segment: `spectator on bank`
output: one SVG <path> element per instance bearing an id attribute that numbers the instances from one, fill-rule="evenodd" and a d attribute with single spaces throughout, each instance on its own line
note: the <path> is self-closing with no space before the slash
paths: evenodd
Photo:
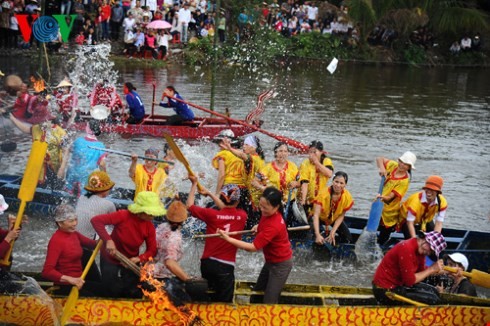
<path id="1" fill-rule="evenodd" d="M 472 50 L 479 51 L 481 50 L 481 46 L 482 44 L 481 40 L 481 36 L 479 32 L 478 31 L 472 39 Z"/>
<path id="2" fill-rule="evenodd" d="M 156 45 L 158 50 L 161 54 L 161 56 L 162 60 L 166 60 L 169 46 L 169 39 L 171 39 L 171 37 L 165 29 L 160 29 L 156 37 Z"/>
<path id="3" fill-rule="evenodd" d="M 131 0 L 122 0 L 123 16 L 126 17 L 128 12 L 131 8 Z"/>
<path id="4" fill-rule="evenodd" d="M 460 53 L 461 49 L 460 43 L 458 41 L 454 41 L 456 42 L 453 42 L 449 49 L 452 55 L 456 55 Z"/>
<path id="5" fill-rule="evenodd" d="M 140 24 L 143 20 L 143 9 L 141 8 L 141 4 L 140 0 L 136 0 L 135 5 L 135 6 L 128 11 L 128 15 L 131 13 L 136 21 L 137 24 Z"/>
<path id="6" fill-rule="evenodd" d="M 219 16 L 218 23 L 218 30 L 219 40 L 222 44 L 225 40 L 226 30 L 226 18 L 224 12 L 221 12 Z"/>
<path id="7" fill-rule="evenodd" d="M 72 4 L 71 0 L 61 0 L 60 14 L 63 15 L 69 15 L 71 12 L 71 8 Z"/>
<path id="8" fill-rule="evenodd" d="M 39 8 L 38 1 L 36 0 L 32 0 L 28 2 L 30 3 L 25 6 L 25 12 L 28 14 L 35 14 L 37 9 Z"/>
<path id="9" fill-rule="evenodd" d="M 85 34 L 84 44 L 89 45 L 94 45 L 98 44 L 98 40 L 97 36 L 95 32 L 95 28 L 91 26 Z"/>
<path id="10" fill-rule="evenodd" d="M 128 29 L 124 35 L 124 48 L 123 53 L 125 54 L 132 55 L 132 52 L 133 54 L 135 50 L 134 47 L 135 39 L 135 35 L 132 30 L 133 29 Z"/>
<path id="11" fill-rule="evenodd" d="M 10 16 L 9 33 L 9 46 L 12 48 L 17 48 L 18 44 L 19 28 L 18 20 L 17 19 L 15 15 Z"/>
<path id="12" fill-rule="evenodd" d="M 188 39 L 188 34 L 187 36 L 188 31 L 188 27 L 191 20 L 191 12 L 189 8 L 189 3 L 184 3 L 183 7 L 178 11 L 178 13 L 179 21 L 178 21 L 181 33 L 180 35 L 181 37 L 181 42 L 183 43 L 187 43 Z"/>
<path id="13" fill-rule="evenodd" d="M 142 28 L 137 28 L 136 35 L 135 33 L 135 38 L 134 47 L 138 53 L 140 53 L 145 44 L 145 36 L 141 29 Z M 132 53 L 129 54 L 132 55 Z"/>
<path id="14" fill-rule="evenodd" d="M 118 2 L 111 8 L 110 25 L 111 39 L 116 42 L 119 38 L 119 33 L 124 17 L 124 11 L 119 2 Z"/>
<path id="15" fill-rule="evenodd" d="M 132 13 L 130 12 L 128 12 L 126 19 L 125 17 L 122 24 L 123 28 L 123 29 L 127 34 L 127 31 L 133 31 L 136 26 L 136 21 Z"/>
<path id="16" fill-rule="evenodd" d="M 460 45 L 461 43 L 461 50 L 466 51 L 471 49 L 472 45 L 472 39 L 467 35 L 465 35 L 461 40 Z"/>
<path id="17" fill-rule="evenodd" d="M 153 30 L 150 29 L 145 35 L 145 49 L 151 51 L 153 59 L 157 59 L 158 55 L 158 52 L 156 44 L 156 38 Z"/>

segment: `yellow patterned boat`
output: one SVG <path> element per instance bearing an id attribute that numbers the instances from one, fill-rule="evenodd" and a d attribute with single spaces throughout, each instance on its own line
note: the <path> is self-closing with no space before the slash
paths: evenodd
<path id="1" fill-rule="evenodd" d="M 485 326 L 490 324 L 489 299 L 467 298 L 456 297 L 463 305 L 446 305 L 426 307 L 401 306 L 395 307 L 384 307 L 372 305 L 339 305 L 340 300 L 372 300 L 372 294 L 369 288 L 336 287 L 301 285 L 288 285 L 281 298 L 292 300 L 304 299 L 313 300 L 315 305 L 280 304 L 276 305 L 252 304 L 248 303 L 251 297 L 262 293 L 250 291 L 249 282 L 237 282 L 236 304 L 194 303 L 186 306 L 189 318 L 184 320 L 177 314 L 146 300 L 127 300 L 88 298 L 80 298 L 67 324 L 96 325 L 188 325 L 192 324 L 209 325 L 279 325 L 424 325 L 481 325 Z M 21 325 L 56 325 L 65 299 L 60 297 L 53 300 L 46 296 L 12 296 L 2 295 L 0 299 L 0 320 L 5 323 Z"/>

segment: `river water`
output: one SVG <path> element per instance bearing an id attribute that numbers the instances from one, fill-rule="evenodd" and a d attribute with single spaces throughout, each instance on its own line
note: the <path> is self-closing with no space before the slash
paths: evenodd
<path id="1" fill-rule="evenodd" d="M 437 174 L 444 178 L 443 193 L 449 205 L 445 226 L 490 232 L 490 115 L 487 71 L 478 69 L 393 67 L 340 64 L 333 76 L 325 69 L 328 63 L 312 62 L 290 66 L 282 65 L 272 68 L 220 66 L 216 74 L 215 110 L 222 113 L 226 107 L 230 108 L 232 118 L 243 118 L 256 103 L 256 96 L 262 91 L 274 86 L 277 96 L 266 102 L 263 129 L 306 143 L 316 139 L 322 141 L 329 152 L 336 169 L 349 173 L 348 188 L 356 201 L 350 215 L 366 217 L 379 184 L 375 158 L 381 155 L 395 160 L 408 149 L 418 155 L 409 194 L 419 190 L 427 176 Z M 209 108 L 211 88 L 211 70 L 203 67 L 187 67 L 170 63 L 165 69 L 137 68 L 127 65 L 116 67 L 118 74 L 118 89 L 122 91 L 122 82 L 129 81 L 136 86 L 149 112 L 152 99 L 152 83 L 156 84 L 157 100 L 166 85 L 173 85 L 187 101 Z M 368 285 L 376 265 L 362 266 L 335 261 L 322 261 L 305 252 L 296 252 L 296 264 L 289 282 L 331 284 Z M 14 270 L 38 271 L 42 268 L 47 242 L 54 229 L 54 222 L 48 217 L 32 217 L 15 246 Z M 215 144 L 204 142 L 197 144 L 181 144 L 194 170 L 206 174 L 205 185 L 214 188 L 216 174 L 210 166 L 211 158 L 217 150 Z M 101 139 L 114 149 L 142 153 L 149 146 L 163 147 L 162 139 L 139 137 L 128 140 L 116 135 L 104 135 Z M 18 150 L 10 155 L 4 153 L 0 160 L 0 169 L 5 173 L 22 173 L 30 143 L 28 136 L 12 136 L 18 143 Z M 238 258 L 237 279 L 255 280 L 262 263 L 262 255 L 241 252 Z M 131 162 L 128 158 L 109 156 L 108 171 L 118 186 L 132 187 L 126 172 Z M 189 242 L 186 246 L 186 256 L 182 265 L 197 276 L 199 256 L 202 247 L 199 242 Z M 34 72 L 33 66 L 7 58 L 0 63 L 1 71 L 14 72 L 24 77 Z M 178 167 L 172 176 L 184 192 L 190 186 L 180 178 L 185 175 L 183 167 Z M 259 133 L 269 161 L 275 140 Z M 57 85 L 63 72 L 62 67 L 53 68 L 53 84 Z M 299 164 L 305 157 L 295 154 L 291 159 Z M 170 113 L 167 109 L 155 107 L 157 113 Z M 195 108 L 196 115 L 205 115 Z"/>

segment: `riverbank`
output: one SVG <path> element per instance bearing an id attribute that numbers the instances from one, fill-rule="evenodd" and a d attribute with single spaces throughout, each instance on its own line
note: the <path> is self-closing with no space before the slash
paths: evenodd
<path id="1" fill-rule="evenodd" d="M 217 48 L 217 59 L 220 64 L 233 65 L 258 65 L 281 66 L 293 64 L 315 64 L 320 63 L 327 64 L 335 57 L 344 63 L 367 65 L 408 65 L 416 67 L 449 67 L 490 68 L 490 54 L 487 50 L 463 52 L 457 55 L 449 55 L 439 47 L 433 47 L 429 49 L 413 45 L 401 49 L 397 44 L 389 47 L 380 45 L 374 46 L 365 43 L 354 47 L 344 47 L 336 39 L 319 35 L 317 39 L 312 35 L 301 36 L 294 40 L 285 39 L 280 35 L 276 35 L 267 32 L 247 42 L 220 44 Z M 170 64 L 204 65 L 211 65 L 214 59 L 212 39 L 196 39 L 191 43 L 185 46 L 178 44 L 171 44 L 167 60 L 154 60 L 150 57 L 143 58 L 139 57 L 129 58 L 122 54 L 123 46 L 121 42 L 111 42 L 111 59 L 117 65 L 123 65 L 133 67 L 148 67 L 157 68 L 164 67 Z M 41 62 L 46 70 L 46 61 L 44 57 L 44 50 L 34 47 L 29 49 L 0 49 L 0 56 L 31 58 L 32 64 L 38 66 Z M 48 54 L 50 67 L 61 64 L 66 60 L 66 56 L 74 53 L 75 45 L 70 45 L 56 53 Z"/>

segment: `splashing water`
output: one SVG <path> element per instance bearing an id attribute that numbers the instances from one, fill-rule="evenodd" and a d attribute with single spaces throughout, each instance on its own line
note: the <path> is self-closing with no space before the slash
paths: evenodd
<path id="1" fill-rule="evenodd" d="M 58 319 L 61 315 L 62 311 L 62 308 L 60 304 L 55 302 L 40 286 L 35 279 L 31 277 L 23 276 L 25 282 L 19 292 L 19 294 L 23 294 L 33 296 L 39 301 L 39 305 L 41 305 L 47 308 L 51 316 L 53 321 L 53 325 L 57 326 L 60 325 L 60 320 Z"/>
<path id="2" fill-rule="evenodd" d="M 95 85 L 103 80 L 107 80 L 109 85 L 115 85 L 118 79 L 118 74 L 113 68 L 114 64 L 109 58 L 111 48 L 110 44 L 99 44 L 101 45 L 87 46 L 82 46 L 78 47 L 74 57 L 66 63 L 66 68 L 69 78 L 74 86 L 74 91 L 78 94 L 79 108 L 82 112 L 87 113 L 90 107 L 88 97 L 88 95 L 92 90 Z"/>
<path id="3" fill-rule="evenodd" d="M 368 231 L 364 229 L 356 242 L 355 247 L 355 251 L 356 257 L 358 262 L 365 263 L 374 263 L 379 261 L 383 258 L 383 253 L 377 242 L 377 233 Z"/>
<path id="4" fill-rule="evenodd" d="M 177 314 L 180 318 L 184 325 L 195 325 L 200 324 L 200 318 L 196 313 L 185 306 L 181 306 L 177 307 L 171 302 L 170 296 L 165 290 L 165 284 L 157 279 L 153 278 L 154 266 L 155 266 L 153 262 L 149 260 L 141 269 L 141 276 L 140 278 L 141 282 L 145 282 L 155 289 L 154 291 L 150 291 L 143 288 L 142 289 L 143 294 L 151 300 L 155 306 L 160 308 L 163 307 Z"/>

